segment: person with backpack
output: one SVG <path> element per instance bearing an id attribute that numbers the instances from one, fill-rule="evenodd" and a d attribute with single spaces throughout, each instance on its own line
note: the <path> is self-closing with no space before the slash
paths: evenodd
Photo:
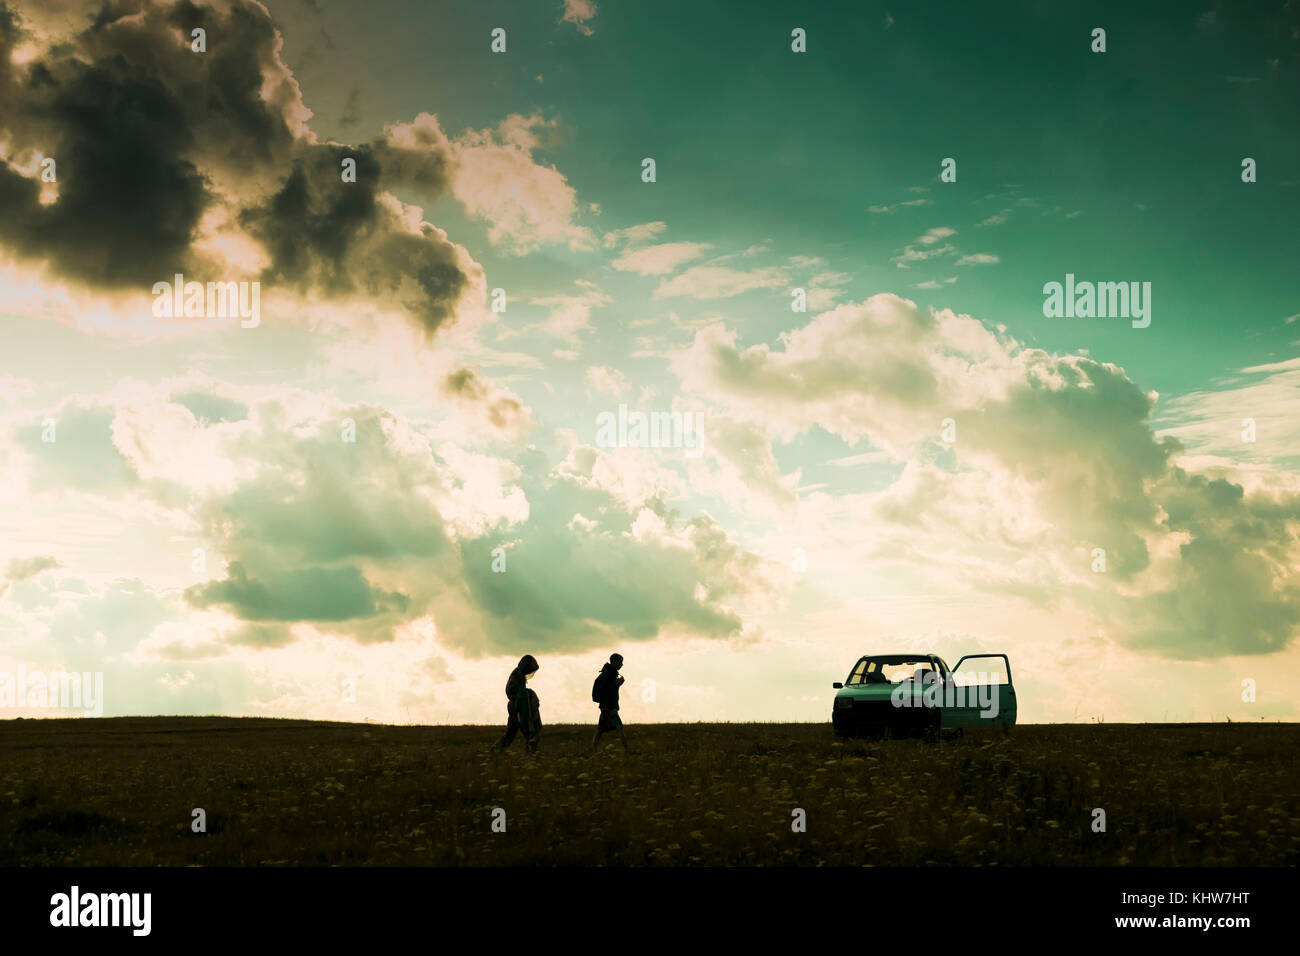
<path id="1" fill-rule="evenodd" d="M 617 673 L 623 664 L 623 656 L 614 652 L 594 681 L 592 691 L 592 700 L 599 704 L 599 720 L 589 753 L 595 753 L 604 732 L 617 732 L 626 752 L 628 747 L 619 713 L 619 689 L 625 678 Z"/>
<path id="2" fill-rule="evenodd" d="M 505 689 L 508 702 L 508 722 L 506 730 L 495 749 L 501 752 L 510 746 L 519 731 L 523 730 L 528 754 L 536 754 L 540 728 L 539 709 L 535 726 L 533 719 L 536 695 L 526 686 L 540 667 L 532 655 L 525 654 L 509 676 Z"/>

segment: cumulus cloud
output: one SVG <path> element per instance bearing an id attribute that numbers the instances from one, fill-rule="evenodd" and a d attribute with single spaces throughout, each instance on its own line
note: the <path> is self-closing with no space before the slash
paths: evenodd
<path id="1" fill-rule="evenodd" d="M 490 221 L 489 240 L 511 252 L 527 253 L 545 244 L 562 243 L 575 250 L 594 249 L 595 237 L 591 230 L 573 222 L 578 206 L 575 190 L 555 167 L 536 164 L 532 153 L 543 145 L 542 135 L 554 130 L 555 124 L 537 116 L 511 115 L 494 130 L 469 131 L 454 141 L 457 168 L 453 192 L 472 215 Z"/>
<path id="2" fill-rule="evenodd" d="M 671 361 L 683 384 L 722 405 L 729 414 L 789 439 L 817 426 L 852 443 L 864 441 L 909 465 L 900 481 L 864 505 L 897 527 L 935 531 L 927 546 L 969 540 L 965 576 L 974 583 L 1043 603 L 1073 600 L 1092 610 L 1122 643 L 1170 656 L 1266 653 L 1288 645 L 1300 624 L 1300 548 L 1294 523 L 1300 515 L 1300 495 L 1282 488 L 1248 494 L 1234 481 L 1190 473 L 1176 463 L 1179 443 L 1154 435 L 1149 420 L 1155 401 L 1113 364 L 1025 347 L 972 318 L 945 311 L 928 313 L 893 295 L 879 295 L 860 303 L 841 306 L 782 336 L 780 346 L 738 347 L 734 332 L 719 324 L 704 329 Z M 894 554 L 926 559 L 914 536 L 893 541 Z M 1106 549 L 1107 574 L 1092 574 L 1089 563 L 1093 548 Z M 954 421 L 956 441 L 947 446 L 939 434 L 945 418 Z"/>
<path id="3" fill-rule="evenodd" d="M 391 126 L 372 142 L 353 145 L 321 141 L 310 128 L 311 112 L 281 55 L 282 39 L 266 8 L 249 0 L 212 0 L 206 3 L 113 0 L 99 7 L 81 6 L 58 18 L 4 8 L 0 29 L 0 119 L 0 250 L 76 287 L 131 294 L 147 308 L 153 284 L 183 273 L 189 281 L 260 280 L 264 298 L 291 294 L 306 302 L 383 300 L 431 335 L 478 311 L 485 293 L 483 270 L 465 249 L 396 194 L 413 194 L 428 202 L 453 194 L 474 217 L 487 221 L 491 242 L 518 254 L 552 242 L 585 249 L 596 243 L 590 231 L 571 222 L 578 208 L 574 191 L 559 172 L 532 159 L 554 124 L 537 117 L 510 116 L 495 129 L 470 130 L 452 140 L 429 113 Z M 40 181 L 40 158 L 57 161 L 57 185 Z M 205 29 L 207 52 L 191 52 L 190 32 Z M 344 181 L 343 163 L 355 163 L 355 181 Z M 20 38 L 27 46 L 21 59 L 13 55 Z"/>
<path id="4" fill-rule="evenodd" d="M 5 44 L 3 73 L 9 94 L 0 101 L 0 125 L 9 133 L 0 175 L 0 243 L 15 257 L 40 263 L 71 283 L 107 289 L 148 289 L 178 272 L 192 279 L 255 279 L 310 295 L 389 295 L 430 334 L 455 319 L 460 302 L 482 294 L 481 270 L 466 251 L 392 195 L 389 186 L 417 182 L 435 193 L 447 189 L 446 150 L 427 149 L 414 161 L 401 142 L 349 146 L 320 142 L 307 126 L 311 115 L 280 53 L 282 40 L 264 6 L 240 0 L 195 4 L 147 0 L 143 3 L 107 2 L 65 34 L 35 35 L 36 53 L 15 64 L 11 44 Z M 31 161 L 34 156 L 50 156 L 59 164 L 57 194 L 47 203 Z M 191 30 L 207 31 L 208 52 L 196 55 L 189 48 Z M 343 183 L 341 163 L 356 160 L 356 183 Z"/>
<path id="5" fill-rule="evenodd" d="M 554 465 L 534 449 L 510 457 L 466 451 L 380 406 L 344 402 L 284 387 L 251 387 L 211 382 L 204 386 L 131 388 L 104 402 L 69 404 L 67 412 L 85 406 L 87 437 L 97 428 L 101 455 L 116 455 L 122 480 L 112 485 L 90 478 L 107 464 L 103 457 L 71 458 L 46 475 L 40 494 L 58 495 L 76 487 L 116 502 L 141 499 L 165 510 L 209 556 L 210 569 L 152 618 L 156 622 L 193 615 L 211 625 L 200 644 L 274 649 L 326 633 L 368 644 L 391 642 L 401 630 L 427 618 L 436 623 L 441 642 L 470 656 L 544 649 L 581 651 L 602 641 L 650 639 L 661 634 L 722 639 L 741 633 L 743 600 L 764 581 L 763 565 L 706 516 L 683 518 L 667 507 L 654 479 L 632 483 L 625 466 L 594 450 Z M 52 565 L 49 559 L 23 559 L 9 567 L 27 578 Z M 27 444 L 28 468 L 65 443 L 43 444 Z M 448 388 L 473 389 L 477 381 L 468 373 Z M 507 572 L 495 571 L 497 554 L 505 554 Z"/>
<path id="6" fill-rule="evenodd" d="M 581 34 L 588 36 L 592 36 L 595 30 L 586 23 L 596 15 L 597 7 L 593 0 L 564 0 L 564 6 L 563 13 L 559 22 L 573 23 Z"/>

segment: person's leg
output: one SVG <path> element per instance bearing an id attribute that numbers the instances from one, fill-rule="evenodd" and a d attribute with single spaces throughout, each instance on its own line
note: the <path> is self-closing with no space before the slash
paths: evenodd
<path id="1" fill-rule="evenodd" d="M 589 753 L 594 753 L 598 747 L 603 731 L 600 723 L 598 723 L 592 742 Z"/>
<path id="2" fill-rule="evenodd" d="M 540 730 L 531 730 L 526 735 L 526 751 L 531 755 L 536 755 L 538 751 L 540 735 Z"/>
<path id="3" fill-rule="evenodd" d="M 509 716 L 506 730 L 498 745 L 499 750 L 507 749 L 513 742 L 519 729 L 519 725 L 515 715 L 512 712 Z"/>
<path id="4" fill-rule="evenodd" d="M 609 722 L 612 729 L 616 731 L 625 751 L 629 748 L 625 737 L 623 724 L 620 716 L 616 710 L 610 714 L 610 718 Z"/>

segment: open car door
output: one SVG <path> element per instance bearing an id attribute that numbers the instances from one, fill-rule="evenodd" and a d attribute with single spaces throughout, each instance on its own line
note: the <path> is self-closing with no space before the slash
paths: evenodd
<path id="1" fill-rule="evenodd" d="M 973 654 L 962 657 L 952 669 L 954 706 L 949 707 L 945 699 L 942 727 L 949 728 L 1011 727 L 1016 724 L 1017 705 L 1008 657 L 1004 654 Z"/>

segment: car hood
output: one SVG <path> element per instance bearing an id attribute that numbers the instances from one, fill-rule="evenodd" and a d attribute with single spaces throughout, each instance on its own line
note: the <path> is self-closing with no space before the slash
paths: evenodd
<path id="1" fill-rule="evenodd" d="M 892 684 L 867 684 L 841 688 L 836 694 L 836 698 L 849 698 L 855 700 L 889 700 L 892 693 L 898 685 Z"/>

